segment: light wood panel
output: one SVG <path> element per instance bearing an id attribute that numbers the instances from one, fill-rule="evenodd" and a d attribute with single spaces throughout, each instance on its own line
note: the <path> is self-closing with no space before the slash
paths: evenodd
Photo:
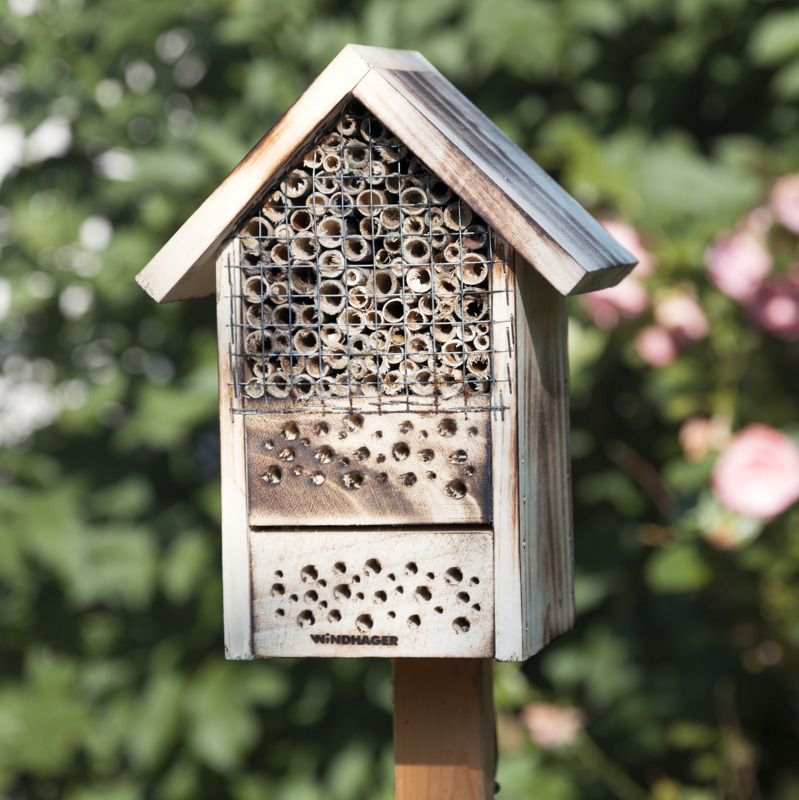
<path id="1" fill-rule="evenodd" d="M 222 253 L 217 262 L 217 319 L 219 374 L 221 464 L 223 585 L 223 599 L 226 655 L 233 660 L 253 658 L 251 610 L 251 590 L 247 516 L 246 477 L 247 473 L 244 434 L 244 421 L 242 415 L 233 413 L 231 393 L 235 349 L 232 340 L 232 291 L 229 265 L 239 263 L 238 242 L 234 239 Z"/>
<path id="2" fill-rule="evenodd" d="M 425 659 L 415 660 L 399 659 L 394 661 L 394 717 L 395 797 L 399 800 L 484 800 L 494 797 L 495 737 L 491 662 L 487 660 L 448 659 L 444 660 Z"/>

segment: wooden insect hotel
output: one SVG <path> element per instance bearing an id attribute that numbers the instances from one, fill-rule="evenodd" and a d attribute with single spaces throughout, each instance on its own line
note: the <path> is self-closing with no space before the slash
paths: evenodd
<path id="1" fill-rule="evenodd" d="M 159 303 L 213 294 L 217 296 L 222 457 L 224 602 L 228 657 L 289 656 L 355 656 L 525 659 L 570 627 L 573 619 L 572 551 L 565 295 L 613 286 L 635 262 L 584 210 L 417 53 L 348 45 L 145 268 L 138 281 Z"/>

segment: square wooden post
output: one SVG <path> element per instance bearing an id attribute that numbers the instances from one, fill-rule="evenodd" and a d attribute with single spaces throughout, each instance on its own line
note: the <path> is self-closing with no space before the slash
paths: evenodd
<path id="1" fill-rule="evenodd" d="M 395 800 L 486 800 L 494 797 L 495 733 L 491 659 L 394 659 L 394 722 Z"/>

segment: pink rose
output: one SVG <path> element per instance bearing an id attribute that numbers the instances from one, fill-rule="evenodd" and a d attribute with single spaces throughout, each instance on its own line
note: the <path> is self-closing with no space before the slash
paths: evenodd
<path id="1" fill-rule="evenodd" d="M 521 712 L 521 720 L 530 733 L 534 743 L 541 748 L 549 749 L 572 744 L 580 730 L 584 727 L 585 719 L 583 712 L 575 708 L 563 708 L 552 704 L 542 703 L 533 703 L 524 707 Z"/>
<path id="2" fill-rule="evenodd" d="M 624 222 L 613 220 L 600 220 L 601 223 L 614 239 L 633 255 L 639 262 L 634 271 L 638 277 L 644 277 L 653 274 L 657 265 L 656 257 L 646 249 L 637 230 Z"/>
<path id="3" fill-rule="evenodd" d="M 723 451 L 715 463 L 712 478 L 713 491 L 722 506 L 737 514 L 767 521 L 783 512 L 799 499 L 799 449 L 790 438 L 778 430 L 758 423 L 749 425 L 738 434 Z"/>
<path id="4" fill-rule="evenodd" d="M 772 209 L 779 222 L 788 230 L 793 233 L 799 235 L 799 173 L 784 176 L 777 180 L 773 186 L 769 198 L 769 202 Z"/>
<path id="5" fill-rule="evenodd" d="M 728 441 L 730 434 L 728 421 L 717 418 L 708 418 L 696 416 L 687 420 L 682 424 L 678 436 L 679 442 L 688 461 L 702 461 L 711 450 L 715 450 L 721 447 Z"/>
<path id="6" fill-rule="evenodd" d="M 754 296 L 764 279 L 772 271 L 773 259 L 771 254 L 766 248 L 763 238 L 746 229 L 735 232 L 728 231 L 720 234 L 705 253 L 705 263 L 710 280 L 725 294 L 735 300 L 742 303 L 749 301 Z"/>
<path id="7" fill-rule="evenodd" d="M 795 272 L 792 276 L 776 277 L 765 282 L 749 303 L 747 308 L 750 319 L 767 333 L 784 341 L 799 341 L 799 272 Z"/>
<path id="8" fill-rule="evenodd" d="M 629 319 L 634 319 L 645 311 L 648 306 L 648 295 L 645 287 L 632 275 L 624 279 L 616 286 L 586 294 L 580 296 L 580 301 L 586 312 L 599 327 L 606 329 L 611 329 L 617 326 L 622 318 Z"/>
<path id="9" fill-rule="evenodd" d="M 677 357 L 679 351 L 676 342 L 669 332 L 660 326 L 650 326 L 639 331 L 635 338 L 635 347 L 641 358 L 651 367 L 660 368 L 667 366 Z"/>
<path id="10" fill-rule="evenodd" d="M 706 337 L 709 331 L 709 322 L 701 306 L 694 296 L 687 294 L 676 294 L 668 297 L 656 304 L 654 312 L 655 322 L 669 333 L 675 341 L 676 346 L 681 349 Z"/>

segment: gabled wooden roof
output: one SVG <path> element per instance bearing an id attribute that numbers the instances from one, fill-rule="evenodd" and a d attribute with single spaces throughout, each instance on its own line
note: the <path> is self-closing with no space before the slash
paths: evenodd
<path id="1" fill-rule="evenodd" d="M 136 277 L 140 284 L 159 303 L 209 295 L 215 292 L 214 262 L 218 250 L 254 198 L 288 166 L 329 122 L 351 96 L 358 100 L 475 210 L 564 296 L 615 286 L 632 268 L 636 261 L 584 209 L 417 52 L 347 45 L 270 131 L 258 143 Z"/>

